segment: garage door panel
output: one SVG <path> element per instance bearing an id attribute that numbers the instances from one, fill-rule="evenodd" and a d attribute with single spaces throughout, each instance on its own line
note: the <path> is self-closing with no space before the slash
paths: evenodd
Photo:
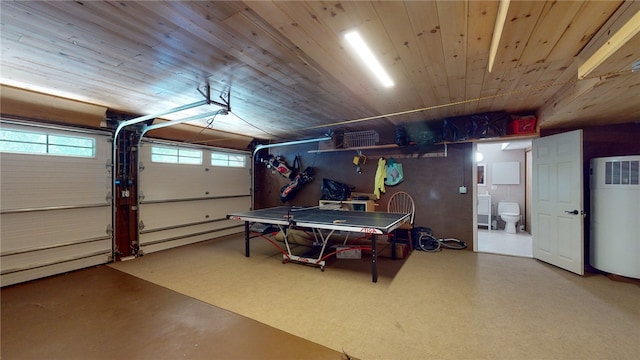
<path id="1" fill-rule="evenodd" d="M 186 225 L 170 228 L 166 228 L 158 230 L 142 230 L 140 234 L 140 244 L 143 245 L 162 241 L 168 239 L 186 237 L 195 234 L 201 234 L 206 235 L 210 238 L 215 237 L 215 232 L 232 227 L 237 227 L 237 221 L 233 221 L 224 219 L 226 220 L 211 221 L 206 223 L 192 224 L 184 224 Z"/>
<path id="2" fill-rule="evenodd" d="M 8 272 L 23 271 L 27 269 L 87 257 L 100 254 L 104 255 L 105 263 L 110 255 L 111 243 L 110 238 L 105 238 L 91 241 L 35 251 L 25 252 L 7 255 L 3 256 L 1 267 L 3 276 Z"/>
<path id="3" fill-rule="evenodd" d="M 38 208 L 47 206 L 82 205 L 103 203 L 107 201 L 107 179 L 105 175 L 105 163 L 99 164 L 79 160 L 76 165 L 56 166 L 57 162 L 46 164 L 40 159 L 36 161 L 28 161 L 30 168 L 25 170 L 24 161 L 19 161 L 8 156 L 1 156 L 3 171 L 1 190 L 3 195 L 1 205 L 2 209 Z M 74 167 L 82 167 L 83 171 L 76 171 Z M 93 176 L 86 172 L 94 172 Z"/>
<path id="4" fill-rule="evenodd" d="M 247 170 L 243 168 L 235 168 L 213 167 L 210 176 L 210 182 L 213 196 L 228 196 L 242 194 L 246 194 L 250 191 L 251 185 L 251 177 L 247 175 Z"/>
<path id="5" fill-rule="evenodd" d="M 197 198 L 205 196 L 229 196 L 249 194 L 251 181 L 248 162 L 246 167 L 237 167 L 215 166 L 211 165 L 211 153 L 228 152 L 224 150 L 203 147 L 198 149 L 202 151 L 202 165 L 151 162 L 151 154 L 154 143 L 143 142 L 140 151 L 140 160 L 142 164 L 142 170 L 140 174 L 141 182 L 141 189 L 145 195 L 144 200 L 148 201 Z M 246 160 L 250 157 L 248 152 L 229 151 L 229 154 L 245 156 Z M 179 143 L 168 143 L 173 147 L 181 147 Z"/>
<path id="6" fill-rule="evenodd" d="M 143 253 L 147 253 L 207 240 L 243 231 L 236 221 L 226 220 L 226 214 L 231 211 L 239 211 L 246 210 L 250 203 L 250 196 L 192 201 L 144 204 L 140 207 L 142 220 L 144 227 L 140 232 L 140 245 Z"/>
<path id="7" fill-rule="evenodd" d="M 142 246 L 142 250 L 143 250 L 145 254 L 163 250 L 170 249 L 175 247 L 187 245 L 203 241 L 212 240 L 210 239 L 236 234 L 243 231 L 242 227 L 237 227 L 226 229 L 218 231 L 211 235 L 198 235 L 190 237 L 166 240 L 154 243 L 150 243 Z"/>
<path id="8" fill-rule="evenodd" d="M 146 165 L 140 175 L 144 182 L 141 187 L 144 194 L 144 201 L 151 201 L 173 199 L 183 199 L 198 198 L 207 196 L 213 192 L 212 185 L 207 183 L 203 167 L 194 165 L 176 165 L 151 163 Z"/>
<path id="9" fill-rule="evenodd" d="M 106 145 L 106 139 L 96 139 L 97 152 L 95 158 L 87 158 L 60 156 L 0 153 L 0 160 L 2 164 L 2 181 L 0 185 L 2 196 L 0 206 L 3 210 L 12 209 L 33 208 L 68 205 L 81 205 L 105 203 L 110 187 L 110 181 L 107 150 Z"/>
<path id="10" fill-rule="evenodd" d="M 220 200 L 226 200 L 217 203 L 214 209 L 214 215 L 217 217 L 226 217 L 226 215 L 232 212 L 246 211 L 252 206 L 251 201 L 251 195 L 246 196 L 223 199 Z"/>
<path id="11" fill-rule="evenodd" d="M 2 238 L 2 252 L 33 248 L 102 237 L 109 235 L 108 229 L 111 218 L 111 206 L 98 208 L 83 208 L 64 210 L 31 212 L 27 217 L 24 213 L 6 214 L 1 214 L 2 227 L 0 231 Z M 95 224 L 104 224 L 102 229 Z"/>
<path id="12" fill-rule="evenodd" d="M 226 218 L 226 215 L 231 211 L 241 211 L 248 208 L 250 201 L 250 196 L 247 197 L 212 199 L 192 201 L 153 203 L 147 203 L 141 204 L 141 219 L 144 224 L 145 230 L 162 228 L 179 225 Z"/>
<path id="13" fill-rule="evenodd" d="M 195 168 L 191 165 L 180 166 L 176 172 L 176 165 L 170 166 L 160 164 L 152 166 L 145 166 L 142 176 L 146 179 L 142 189 L 145 201 L 153 201 L 171 199 L 187 199 L 211 196 L 231 196 L 248 194 L 250 190 L 250 177 L 247 170 L 243 168 L 203 167 Z"/>
<path id="14" fill-rule="evenodd" d="M 104 254 L 100 254 L 92 256 L 61 262 L 28 269 L 23 271 L 19 271 L 5 274 L 1 276 L 1 286 L 6 286 L 15 284 L 56 274 L 60 274 L 92 266 L 103 264 L 108 262 L 108 257 Z"/>

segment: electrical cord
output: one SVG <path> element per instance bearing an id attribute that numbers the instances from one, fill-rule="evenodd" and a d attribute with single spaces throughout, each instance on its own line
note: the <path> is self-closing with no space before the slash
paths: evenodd
<path id="1" fill-rule="evenodd" d="M 444 248 L 459 250 L 467 248 L 467 244 L 460 240 L 453 238 L 441 238 L 439 239 L 429 234 L 421 234 L 418 240 L 416 248 L 423 251 L 428 252 L 437 252 Z"/>
<path id="2" fill-rule="evenodd" d="M 218 113 L 217 112 L 214 116 L 207 120 L 207 125 L 200 130 L 200 132 L 194 136 L 189 139 L 183 141 L 183 143 L 195 143 L 195 141 L 205 130 L 209 129 L 213 129 L 212 125 Z"/>
<path id="3" fill-rule="evenodd" d="M 248 125 L 262 132 L 275 138 L 284 139 L 284 140 L 288 140 L 290 139 L 280 136 L 276 135 L 265 130 L 253 124 L 241 117 L 237 114 L 234 112 L 233 111 L 233 115 Z"/>

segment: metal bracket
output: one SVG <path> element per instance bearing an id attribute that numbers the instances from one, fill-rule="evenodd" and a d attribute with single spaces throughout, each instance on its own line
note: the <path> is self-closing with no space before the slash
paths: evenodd
<path id="1" fill-rule="evenodd" d="M 223 102 L 219 102 L 211 100 L 211 89 L 209 84 L 208 83 L 205 87 L 206 92 L 204 92 L 199 88 L 197 89 L 203 97 L 207 100 L 208 104 L 214 104 L 223 108 L 226 112 L 230 112 L 231 111 L 230 104 L 230 91 L 223 92 L 219 97 L 222 101 Z M 226 98 L 222 97 L 226 94 Z"/>

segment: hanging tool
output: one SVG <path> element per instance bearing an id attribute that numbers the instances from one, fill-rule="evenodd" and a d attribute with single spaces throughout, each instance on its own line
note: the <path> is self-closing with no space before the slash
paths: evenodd
<path id="1" fill-rule="evenodd" d="M 367 159 L 365 155 L 360 151 L 362 150 L 357 150 L 358 155 L 353 157 L 353 164 L 356 165 L 356 170 L 358 174 L 362 174 L 362 170 L 361 166 L 365 164 Z"/>

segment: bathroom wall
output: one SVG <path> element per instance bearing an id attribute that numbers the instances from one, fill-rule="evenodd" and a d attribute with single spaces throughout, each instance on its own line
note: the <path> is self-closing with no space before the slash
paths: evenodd
<path id="1" fill-rule="evenodd" d="M 502 150 L 502 143 L 494 143 L 484 144 L 477 144 L 477 151 L 483 154 L 484 159 L 476 164 L 480 165 L 485 164 L 485 185 L 477 185 L 477 194 L 488 194 L 492 196 L 492 210 L 493 218 L 497 220 L 499 229 L 504 229 L 504 224 L 497 215 L 497 206 L 499 201 L 511 201 L 519 203 L 523 222 L 525 214 L 525 195 L 526 191 L 525 182 L 525 149 Z M 492 173 L 496 163 L 502 162 L 519 162 L 519 184 L 515 185 L 495 184 Z"/>

